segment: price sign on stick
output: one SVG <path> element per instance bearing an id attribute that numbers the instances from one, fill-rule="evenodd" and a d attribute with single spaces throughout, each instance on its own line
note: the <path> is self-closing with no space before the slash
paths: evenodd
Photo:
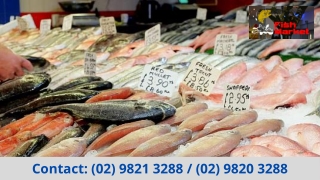
<path id="1" fill-rule="evenodd" d="M 236 18 L 235 22 L 240 23 L 246 23 L 247 21 L 247 13 L 248 12 L 244 11 L 239 10 L 239 12 L 238 10 L 236 14 Z"/>
<path id="2" fill-rule="evenodd" d="M 41 35 L 46 35 L 51 29 L 51 19 L 43 19 L 45 20 L 41 20 L 40 27 L 40 31 Z"/>
<path id="3" fill-rule="evenodd" d="M 28 24 L 26 20 L 20 17 L 17 17 L 17 21 L 19 30 L 22 32 L 22 31 L 26 31 L 28 28 Z"/>
<path id="4" fill-rule="evenodd" d="M 203 8 L 198 8 L 197 10 L 197 14 L 196 19 L 202 20 L 206 20 L 207 16 L 207 9 Z"/>
<path id="5" fill-rule="evenodd" d="M 140 79 L 139 88 L 144 90 L 158 94 L 164 96 L 171 97 L 174 91 L 175 87 L 175 83 L 178 78 L 178 73 L 156 67 L 154 67 L 150 65 L 146 65 Z"/>
<path id="6" fill-rule="evenodd" d="M 264 0 L 254 0 L 254 3 L 257 4 L 258 4 L 262 5 L 264 2 Z"/>
<path id="7" fill-rule="evenodd" d="M 210 95 L 213 89 L 215 84 L 221 73 L 221 71 L 214 68 L 199 61 L 193 61 L 190 65 L 183 81 L 185 84 L 193 89 L 198 91 L 204 94 L 205 95 Z"/>
<path id="8" fill-rule="evenodd" d="M 248 110 L 250 107 L 250 95 L 251 87 L 247 85 L 229 84 L 225 86 L 225 87 L 223 99 L 224 108 L 226 108 L 235 111 L 239 111 Z"/>
<path id="9" fill-rule="evenodd" d="M 236 51 L 237 34 L 218 34 L 216 37 L 214 50 L 214 54 L 219 55 L 224 55 L 226 56 L 231 55 L 235 55 Z"/>
<path id="10" fill-rule="evenodd" d="M 101 18 L 100 19 L 100 25 L 102 32 L 103 35 L 112 35 L 117 33 L 117 31 L 114 17 L 103 17 Z"/>
<path id="11" fill-rule="evenodd" d="M 314 20 L 314 24 L 318 25 L 319 27 L 320 25 L 320 13 L 316 13 Z"/>
<path id="12" fill-rule="evenodd" d="M 90 52 L 86 52 L 85 54 L 85 58 L 84 73 L 87 75 L 92 76 L 96 75 L 96 53 Z"/>
<path id="13" fill-rule="evenodd" d="M 63 19 L 62 31 L 67 31 L 71 30 L 73 21 L 73 15 L 67 15 L 69 16 L 65 16 Z"/>
<path id="14" fill-rule="evenodd" d="M 159 42 L 160 42 L 161 38 L 161 29 L 160 24 L 157 25 L 149 29 L 145 32 L 145 45 L 148 46 L 154 43 Z"/>

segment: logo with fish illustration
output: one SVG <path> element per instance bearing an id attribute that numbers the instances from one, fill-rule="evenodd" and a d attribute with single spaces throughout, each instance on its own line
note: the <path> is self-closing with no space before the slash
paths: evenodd
<path id="1" fill-rule="evenodd" d="M 259 24 L 259 27 L 256 23 L 255 25 L 252 29 L 252 32 L 250 33 L 255 34 L 265 35 L 263 34 L 273 35 L 274 32 L 272 28 L 269 28 L 269 24 L 268 23 L 265 27 L 261 24 Z"/>

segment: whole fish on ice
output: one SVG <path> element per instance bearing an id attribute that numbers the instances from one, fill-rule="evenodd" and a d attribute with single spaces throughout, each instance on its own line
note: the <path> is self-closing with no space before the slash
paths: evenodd
<path id="1" fill-rule="evenodd" d="M 152 120 L 156 122 L 160 122 L 174 115 L 176 111 L 175 107 L 169 104 L 160 101 L 146 100 L 114 100 L 108 101 L 95 103 L 75 104 L 68 104 L 55 106 L 44 108 L 39 112 L 44 113 L 51 113 L 61 111 L 65 111 L 70 113 L 76 117 L 80 119 L 85 119 L 101 121 L 109 122 L 122 124 L 123 123 L 146 119 Z"/>

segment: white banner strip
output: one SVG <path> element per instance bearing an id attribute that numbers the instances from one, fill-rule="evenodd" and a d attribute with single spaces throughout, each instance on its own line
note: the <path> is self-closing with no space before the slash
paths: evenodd
<path id="1" fill-rule="evenodd" d="M 2 177 L 10 177 L 10 179 L 17 179 L 23 177 L 34 180 L 43 180 L 50 177 L 54 178 L 57 177 L 61 180 L 68 180 L 81 177 L 85 179 L 91 178 L 104 180 L 110 178 L 115 179 L 132 178 L 136 176 L 141 180 L 150 180 L 150 178 L 162 179 L 165 178 L 186 178 L 209 179 L 230 180 L 230 178 L 240 177 L 249 180 L 265 179 L 280 180 L 295 178 L 293 179 L 320 179 L 320 173 L 319 169 L 320 165 L 320 158 L 228 158 L 176 158 L 170 157 L 164 158 L 127 158 L 122 158 L 2 158 L 0 165 L 1 173 Z"/>

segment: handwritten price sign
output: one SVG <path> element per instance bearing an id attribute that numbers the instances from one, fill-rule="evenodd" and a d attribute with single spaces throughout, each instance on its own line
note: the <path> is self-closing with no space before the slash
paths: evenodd
<path id="1" fill-rule="evenodd" d="M 319 27 L 320 23 L 320 13 L 316 13 L 314 20 L 314 24 L 318 25 Z"/>
<path id="2" fill-rule="evenodd" d="M 239 111 L 248 110 L 250 107 L 250 86 L 246 85 L 228 84 L 230 85 L 226 85 L 225 89 L 224 98 L 223 96 L 224 104 L 224 108 L 226 108 L 235 111 Z"/>
<path id="3" fill-rule="evenodd" d="M 146 65 L 143 72 L 142 76 L 141 76 L 139 88 L 150 92 L 165 96 L 171 97 L 175 87 L 175 82 L 178 78 L 178 73 L 163 69 L 151 66 L 152 65 Z"/>
<path id="4" fill-rule="evenodd" d="M 65 16 L 63 19 L 62 31 L 67 31 L 71 30 L 73 21 L 73 15 L 67 15 L 69 16 Z"/>
<path id="5" fill-rule="evenodd" d="M 92 76 L 96 75 L 96 53 L 90 52 L 86 52 L 85 55 L 85 60 L 84 73 L 87 75 Z"/>
<path id="6" fill-rule="evenodd" d="M 235 22 L 240 23 L 246 23 L 247 21 L 247 12 L 245 11 L 239 11 L 241 10 L 237 11 L 236 15 L 236 19 Z"/>
<path id="7" fill-rule="evenodd" d="M 161 38 L 161 29 L 160 24 L 157 25 L 151 28 L 145 32 L 145 45 L 148 46 L 154 43 L 159 42 L 160 42 Z"/>
<path id="8" fill-rule="evenodd" d="M 46 35 L 51 29 L 51 19 L 43 19 L 45 20 L 41 20 L 40 27 L 40 31 L 41 35 Z"/>
<path id="9" fill-rule="evenodd" d="M 196 19 L 202 20 L 206 20 L 207 16 L 207 9 L 203 8 L 198 8 L 197 10 L 197 14 Z"/>
<path id="10" fill-rule="evenodd" d="M 237 34 L 220 34 L 216 36 L 214 52 L 214 54 L 219 55 L 226 55 L 224 56 L 231 55 L 235 55 L 236 51 Z"/>
<path id="11" fill-rule="evenodd" d="M 19 30 L 22 32 L 22 31 L 26 31 L 28 28 L 28 24 L 26 20 L 20 17 L 17 17 L 17 21 Z"/>
<path id="12" fill-rule="evenodd" d="M 216 82 L 219 77 L 221 73 L 222 72 L 205 64 L 199 61 L 193 61 L 190 65 L 188 69 L 187 73 L 183 81 L 185 84 L 193 89 L 198 91 L 206 95 L 210 95 Z"/>
<path id="13" fill-rule="evenodd" d="M 114 17 L 103 17 L 101 18 L 100 19 L 100 25 L 102 32 L 103 35 L 112 35 L 117 33 L 117 31 Z"/>
<path id="14" fill-rule="evenodd" d="M 254 0 L 254 3 L 257 4 L 258 4 L 262 5 L 264 2 L 264 0 Z"/>

